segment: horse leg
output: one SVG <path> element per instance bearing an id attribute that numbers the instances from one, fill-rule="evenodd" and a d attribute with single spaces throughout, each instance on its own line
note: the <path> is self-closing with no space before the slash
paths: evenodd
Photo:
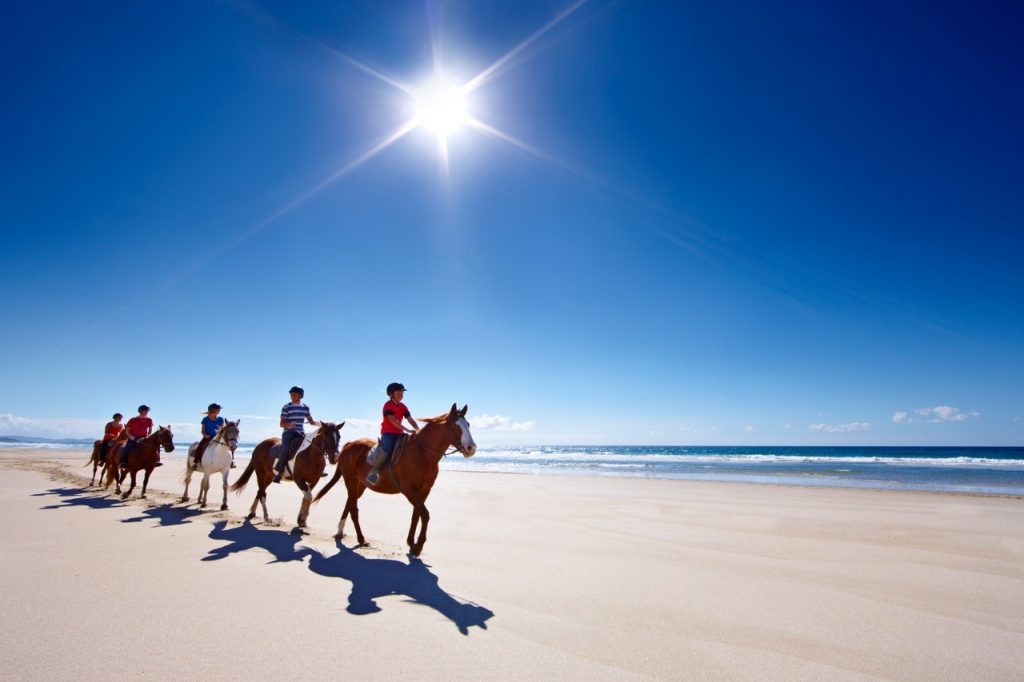
<path id="1" fill-rule="evenodd" d="M 130 479 L 131 477 L 130 485 L 128 490 L 122 494 L 123 499 L 127 499 L 130 495 L 136 486 L 137 470 L 133 470 L 125 474 L 130 473 Z M 122 478 L 123 481 L 123 475 Z"/>
<path id="2" fill-rule="evenodd" d="M 228 509 L 227 500 L 228 482 L 229 468 L 222 469 L 223 493 L 223 497 L 222 501 L 221 510 L 223 511 Z"/>
<path id="3" fill-rule="evenodd" d="M 146 500 L 146 493 L 147 489 L 148 481 L 152 472 L 152 468 L 146 468 L 142 488 L 141 498 Z"/>
<path id="4" fill-rule="evenodd" d="M 207 503 L 207 497 L 208 495 L 210 474 L 204 470 L 203 478 L 200 484 L 200 489 L 199 498 L 200 508 L 205 508 Z"/>
<path id="5" fill-rule="evenodd" d="M 414 540 L 417 526 L 420 516 L 420 507 L 417 503 L 413 502 L 413 509 L 410 527 L 407 538 L 407 544 L 410 549 L 410 553 L 412 553 L 414 545 Z"/>
<path id="6" fill-rule="evenodd" d="M 266 490 L 265 488 L 259 491 L 258 498 L 262 506 L 263 516 L 265 522 L 270 522 L 269 515 L 266 503 Z"/>
<path id="7" fill-rule="evenodd" d="M 260 503 L 261 493 L 258 489 L 255 496 L 249 512 L 246 517 L 246 521 L 255 518 L 256 514 L 257 505 Z"/>
<path id="8" fill-rule="evenodd" d="M 420 509 L 419 513 L 420 521 L 420 533 L 416 543 L 412 548 L 411 552 L 413 556 L 419 556 L 426 541 L 427 527 L 430 519 L 430 515 L 424 503 L 419 504 Z"/>
<path id="9" fill-rule="evenodd" d="M 306 528 L 306 523 L 312 498 L 311 490 L 308 484 L 303 480 L 299 485 L 299 486 L 303 494 L 303 499 L 300 505 L 300 508 L 297 520 L 297 526 L 300 528 Z"/>
<path id="10" fill-rule="evenodd" d="M 189 501 L 188 491 L 189 489 L 192 476 L 192 472 L 191 467 L 186 464 L 185 481 L 184 480 L 185 485 L 183 495 L 180 501 L 185 502 Z"/>

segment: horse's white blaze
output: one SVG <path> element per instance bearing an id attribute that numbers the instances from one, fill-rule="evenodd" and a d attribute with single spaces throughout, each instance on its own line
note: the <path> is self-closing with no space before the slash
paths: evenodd
<path id="1" fill-rule="evenodd" d="M 461 431 L 461 446 L 468 456 L 474 455 L 477 447 L 470 431 L 469 423 L 467 421 L 464 417 L 459 417 L 457 421 Z"/>

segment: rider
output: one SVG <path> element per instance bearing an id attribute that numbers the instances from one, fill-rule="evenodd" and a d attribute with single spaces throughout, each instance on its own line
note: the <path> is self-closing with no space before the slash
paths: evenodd
<path id="1" fill-rule="evenodd" d="M 121 423 L 124 416 L 120 413 L 114 413 L 111 421 L 106 424 L 103 438 L 101 442 L 98 465 L 101 467 L 105 466 L 106 460 L 106 454 L 110 444 L 117 440 L 125 426 Z"/>
<path id="2" fill-rule="evenodd" d="M 120 466 L 124 467 L 128 467 L 128 455 L 131 449 L 135 447 L 137 441 L 150 435 L 152 430 L 153 422 L 148 416 L 150 408 L 144 404 L 139 406 L 138 411 L 138 416 L 132 418 L 127 422 L 126 427 L 128 434 L 128 440 L 122 449 L 120 460 Z M 162 466 L 162 463 L 158 461 L 154 466 Z"/>
<path id="3" fill-rule="evenodd" d="M 280 418 L 280 425 L 283 430 L 282 439 L 278 462 L 275 467 L 274 483 L 279 483 L 292 450 L 297 448 L 304 436 L 304 421 L 316 426 L 317 422 L 312 418 L 309 407 L 302 402 L 304 391 L 301 387 L 293 386 L 289 391 L 291 401 L 283 406 Z"/>
<path id="4" fill-rule="evenodd" d="M 386 389 L 389 399 L 382 408 L 383 416 L 381 430 L 380 445 L 384 451 L 384 456 L 378 456 L 374 462 L 371 470 L 366 479 L 371 485 L 375 485 L 379 480 L 379 470 L 392 453 L 399 438 L 405 432 L 412 434 L 418 432 L 419 426 L 412 416 L 409 410 L 402 402 L 406 388 L 400 383 L 395 382 L 388 385 Z M 408 420 L 413 428 L 409 429 L 402 425 L 403 418 Z"/>
<path id="5" fill-rule="evenodd" d="M 225 423 L 225 418 L 219 416 L 222 407 L 216 403 L 211 403 L 208 407 L 207 415 L 201 421 L 201 439 L 198 444 L 194 456 L 193 467 L 193 471 L 197 471 L 203 454 L 209 443 L 216 435 L 220 429 Z"/>

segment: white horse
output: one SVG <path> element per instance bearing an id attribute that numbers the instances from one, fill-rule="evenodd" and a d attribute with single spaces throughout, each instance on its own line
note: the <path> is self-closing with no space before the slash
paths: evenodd
<path id="1" fill-rule="evenodd" d="M 211 475 L 219 471 L 223 480 L 223 498 L 221 510 L 227 510 L 227 495 L 229 470 L 232 462 L 232 455 L 238 444 L 239 434 L 239 420 L 234 422 L 228 421 L 223 425 L 208 445 L 200 461 L 200 465 L 203 475 L 197 500 L 201 508 L 206 506 Z M 194 441 L 189 448 L 184 479 L 185 487 L 181 502 L 189 501 L 188 491 L 193 472 L 192 467 L 194 459 L 194 455 L 199 443 Z"/>

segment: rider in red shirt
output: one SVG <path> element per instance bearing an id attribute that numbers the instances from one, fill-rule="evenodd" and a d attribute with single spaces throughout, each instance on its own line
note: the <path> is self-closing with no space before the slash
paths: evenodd
<path id="1" fill-rule="evenodd" d="M 153 421 L 148 416 L 150 408 L 146 405 L 140 405 L 138 409 L 138 416 L 134 417 L 127 422 L 126 427 L 128 434 L 128 441 L 122 449 L 120 465 L 125 468 L 128 464 L 128 455 L 131 449 L 135 447 L 137 441 L 150 435 L 153 427 Z M 162 463 L 158 461 L 154 466 L 162 466 Z"/>
<path id="2" fill-rule="evenodd" d="M 379 480 L 379 470 L 392 453 L 399 438 L 405 432 L 412 434 L 419 430 L 418 424 L 411 415 L 409 409 L 402 402 L 405 390 L 404 385 L 396 382 L 388 385 L 386 390 L 390 398 L 382 407 L 383 417 L 381 428 L 380 446 L 386 455 L 377 457 L 370 472 L 367 477 L 367 482 L 374 486 Z M 402 425 L 402 419 L 407 419 L 413 428 L 407 428 Z"/>
<path id="3" fill-rule="evenodd" d="M 99 465 L 101 467 L 105 466 L 106 460 L 106 454 L 110 444 L 119 438 L 125 426 L 121 422 L 123 418 L 122 413 L 116 413 L 112 415 L 112 420 L 105 425 L 104 435 L 100 446 Z"/>

